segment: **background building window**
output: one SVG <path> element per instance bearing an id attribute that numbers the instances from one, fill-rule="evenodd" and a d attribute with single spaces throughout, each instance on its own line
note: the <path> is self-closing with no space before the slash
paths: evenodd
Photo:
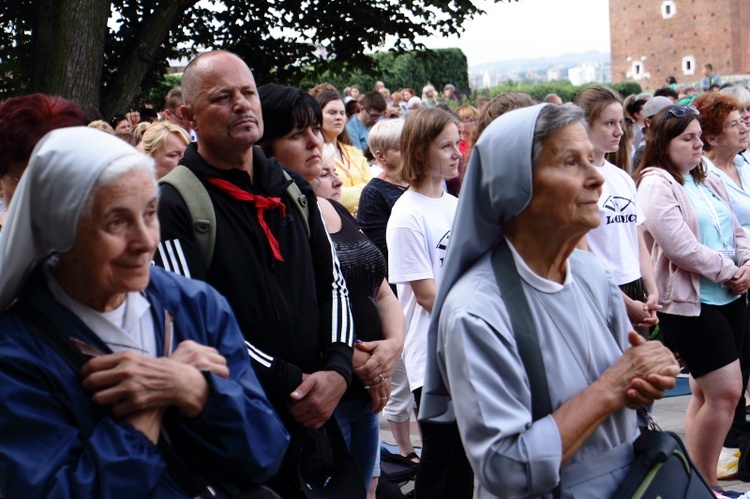
<path id="1" fill-rule="evenodd" d="M 668 19 L 672 17 L 675 13 L 675 4 L 673 0 L 666 0 L 662 2 L 661 9 L 661 14 L 664 19 Z"/>
<path id="2" fill-rule="evenodd" d="M 633 62 L 631 70 L 631 75 L 634 80 L 639 80 L 643 78 L 643 63 L 639 61 L 637 62 Z"/>
<path id="3" fill-rule="evenodd" d="M 694 57 L 690 56 L 682 57 L 682 70 L 684 75 L 691 75 L 695 74 L 695 61 Z"/>

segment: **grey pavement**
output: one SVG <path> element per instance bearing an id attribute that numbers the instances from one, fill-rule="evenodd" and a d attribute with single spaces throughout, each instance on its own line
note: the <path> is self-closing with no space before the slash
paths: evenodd
<path id="1" fill-rule="evenodd" d="M 675 432 L 684 440 L 684 417 L 690 396 L 687 395 L 683 396 L 671 397 L 660 400 L 655 403 L 653 412 L 655 420 L 662 430 L 667 430 Z M 729 490 L 743 492 L 750 490 L 750 483 L 746 483 L 735 479 L 731 480 L 720 480 L 720 484 L 725 490 Z M 394 444 L 395 442 L 386 420 L 381 415 L 380 420 L 381 436 L 381 440 L 387 443 Z M 421 442 L 419 437 L 419 433 L 415 419 L 412 416 L 411 427 L 412 440 L 415 446 L 421 447 Z M 402 488 L 402 491 L 407 492 L 413 488 L 413 481 Z"/>

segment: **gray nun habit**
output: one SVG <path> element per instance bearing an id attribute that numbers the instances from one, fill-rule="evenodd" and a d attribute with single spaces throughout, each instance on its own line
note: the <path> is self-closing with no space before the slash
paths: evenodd
<path id="1" fill-rule="evenodd" d="M 428 337 L 428 355 L 419 415 L 420 419 L 441 422 L 454 421 L 454 417 L 449 394 L 442 377 L 437 358 L 438 323 L 445 298 L 458 279 L 476 262 L 499 243 L 503 236 L 503 225 L 523 210 L 532 198 L 532 148 L 535 125 L 540 111 L 547 103 L 508 112 L 495 120 L 484 131 L 474 147 L 463 183 L 445 262 L 443 277 L 434 304 Z"/>
<path id="2" fill-rule="evenodd" d="M 480 485 L 476 497 L 551 497 L 551 490 L 561 483 L 563 497 L 610 497 L 629 469 L 633 456 L 633 442 L 638 434 L 635 412 L 624 407 L 607 417 L 563 466 L 562 439 L 552 414 L 532 421 L 532 400 L 527 375 L 515 345 L 511 322 L 491 265 L 490 252 L 503 240 L 504 225 L 525 209 L 532 199 L 532 152 L 534 129 L 543 105 L 511 111 L 494 121 L 484 132 L 475 147 L 463 186 L 445 263 L 444 278 L 438 292 L 429 331 L 427 365 L 419 419 L 440 422 L 457 421 L 466 453 Z M 541 344 L 552 407 L 558 407 L 592 383 L 623 354 L 630 326 L 620 292 L 591 252 L 573 251 L 566 263 L 566 283 L 553 283 L 535 274 L 517 254 L 513 257 Z M 454 390 L 452 400 L 447 386 Z"/>
<path id="3" fill-rule="evenodd" d="M 3 229 L 0 233 L 0 309 L 7 307 L 16 297 L 36 262 L 54 253 L 64 252 L 72 247 L 81 210 L 91 193 L 91 188 L 102 170 L 117 160 L 132 156 L 134 161 L 152 161 L 127 143 L 111 134 L 89 127 L 71 127 L 52 131 L 43 137 L 36 146 L 11 202 Z"/>

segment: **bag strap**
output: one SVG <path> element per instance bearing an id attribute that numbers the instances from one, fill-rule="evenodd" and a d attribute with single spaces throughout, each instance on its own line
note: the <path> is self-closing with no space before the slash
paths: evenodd
<path id="1" fill-rule="evenodd" d="M 10 310 L 18 314 L 30 327 L 31 331 L 35 333 L 51 346 L 66 362 L 74 371 L 80 374 L 81 369 L 90 357 L 79 350 L 47 315 L 39 312 L 25 300 L 17 300 Z M 192 497 L 217 497 L 212 487 L 203 482 L 183 461 L 176 453 L 168 441 L 168 438 L 162 428 L 157 446 L 167 465 L 167 469 L 180 486 Z"/>
<path id="2" fill-rule="evenodd" d="M 504 238 L 492 254 L 492 262 L 493 270 L 511 321 L 512 331 L 518 347 L 518 351 L 529 379 L 532 398 L 532 416 L 534 422 L 552 413 L 552 408 L 543 360 L 537 334 L 526 296 L 520 280 L 511 251 Z"/>
<path id="3" fill-rule="evenodd" d="M 183 165 L 179 165 L 159 180 L 159 184 L 168 184 L 176 189 L 186 204 L 193 223 L 193 233 L 205 263 L 207 269 L 211 264 L 215 245 L 216 233 L 216 217 L 213 205 L 206 189 L 198 178 L 190 169 Z"/>
<path id="4" fill-rule="evenodd" d="M 13 305 L 9 311 L 17 313 L 26 324 L 30 326 L 32 331 L 38 335 L 56 351 L 75 372 L 80 373 L 84 364 L 88 361 L 89 357 L 76 348 L 70 340 L 57 327 L 46 315 L 39 312 L 25 301 L 19 299 Z"/>
<path id="5" fill-rule="evenodd" d="M 542 354 L 537 333 L 529 306 L 511 251 L 504 237 L 493 252 L 491 257 L 494 274 L 511 322 L 511 328 L 529 381 L 532 400 L 532 420 L 536 421 L 552 413 L 552 406 Z M 557 499 L 561 498 L 561 482 L 552 491 L 553 497 Z"/>
<path id="6" fill-rule="evenodd" d="M 302 192 L 299 187 L 286 170 L 282 169 L 285 179 L 292 182 L 287 186 L 286 193 L 301 216 L 305 227 L 308 239 L 311 237 L 311 233 L 309 223 L 309 214 L 308 199 Z"/>

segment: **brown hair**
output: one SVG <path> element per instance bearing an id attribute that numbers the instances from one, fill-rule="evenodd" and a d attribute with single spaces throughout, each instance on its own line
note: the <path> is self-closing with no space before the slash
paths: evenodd
<path id="1" fill-rule="evenodd" d="M 322 113 L 324 108 L 331 102 L 337 100 L 344 102 L 341 97 L 336 91 L 324 90 L 314 96 L 320 107 Z M 345 125 L 336 140 L 346 145 L 353 145 L 348 133 L 346 126 Z"/>
<path id="2" fill-rule="evenodd" d="M 333 92 L 337 94 L 339 93 L 335 86 L 327 82 L 322 82 L 310 89 L 308 93 L 314 97 L 316 97 L 323 92 Z"/>
<path id="3" fill-rule="evenodd" d="M 536 103 L 528 94 L 511 92 L 497 96 L 487 103 L 487 105 L 481 110 L 476 128 L 472 137 L 472 143 L 476 143 L 477 140 L 486 127 L 496 118 L 510 111 L 517 109 L 535 105 Z"/>
<path id="4" fill-rule="evenodd" d="M 646 146 L 640 167 L 633 174 L 637 184 L 640 182 L 644 168 L 655 167 L 661 168 L 668 172 L 679 184 L 684 185 L 684 180 L 681 172 L 672 162 L 668 154 L 668 148 L 671 141 L 683 133 L 691 122 L 698 120 L 698 116 L 689 112 L 681 118 L 673 117 L 665 118 L 669 112 L 677 106 L 668 106 L 655 114 L 652 118 L 651 125 L 646 129 L 647 139 Z M 706 176 L 705 167 L 702 160 L 690 173 L 696 182 L 703 182 Z"/>
<path id="5" fill-rule="evenodd" d="M 359 101 L 360 107 L 367 111 L 386 112 L 387 104 L 383 96 L 380 92 L 374 91 L 365 94 Z"/>
<path id="6" fill-rule="evenodd" d="M 171 89 L 167 94 L 165 101 L 165 109 L 174 112 L 175 110 L 179 112 L 180 108 L 183 103 L 183 93 L 181 87 L 178 86 Z M 180 115 L 181 118 L 181 112 Z"/>
<path id="7" fill-rule="evenodd" d="M 462 105 L 455 109 L 455 114 L 462 120 L 477 120 L 480 115 L 479 110 L 475 107 L 471 105 Z"/>
<path id="8" fill-rule="evenodd" d="M 693 101 L 693 105 L 697 108 L 700 113 L 699 119 L 703 133 L 702 137 L 704 151 L 710 151 L 712 147 L 707 140 L 707 135 L 717 136 L 721 134 L 724 128 L 724 122 L 731 112 L 742 108 L 741 104 L 732 96 L 716 92 L 711 92 L 700 95 Z"/>
<path id="9" fill-rule="evenodd" d="M 621 138 L 617 151 L 608 153 L 605 154 L 605 159 L 628 173 L 632 173 L 631 154 L 631 147 L 635 137 L 635 127 L 638 125 L 630 118 L 624 118 L 621 127 L 624 134 Z"/>
<path id="10" fill-rule="evenodd" d="M 429 174 L 428 153 L 430 146 L 449 124 L 459 125 L 456 115 L 437 108 L 421 108 L 408 114 L 406 118 L 400 141 L 401 161 L 397 174 L 410 185 L 417 188 L 423 185 L 427 179 Z"/>
<path id="11" fill-rule="evenodd" d="M 622 104 L 623 102 L 621 96 L 614 90 L 608 87 L 599 85 L 595 85 L 582 90 L 574 97 L 574 103 L 584 110 L 587 122 L 591 125 L 599 116 L 606 107 L 615 102 Z"/>

